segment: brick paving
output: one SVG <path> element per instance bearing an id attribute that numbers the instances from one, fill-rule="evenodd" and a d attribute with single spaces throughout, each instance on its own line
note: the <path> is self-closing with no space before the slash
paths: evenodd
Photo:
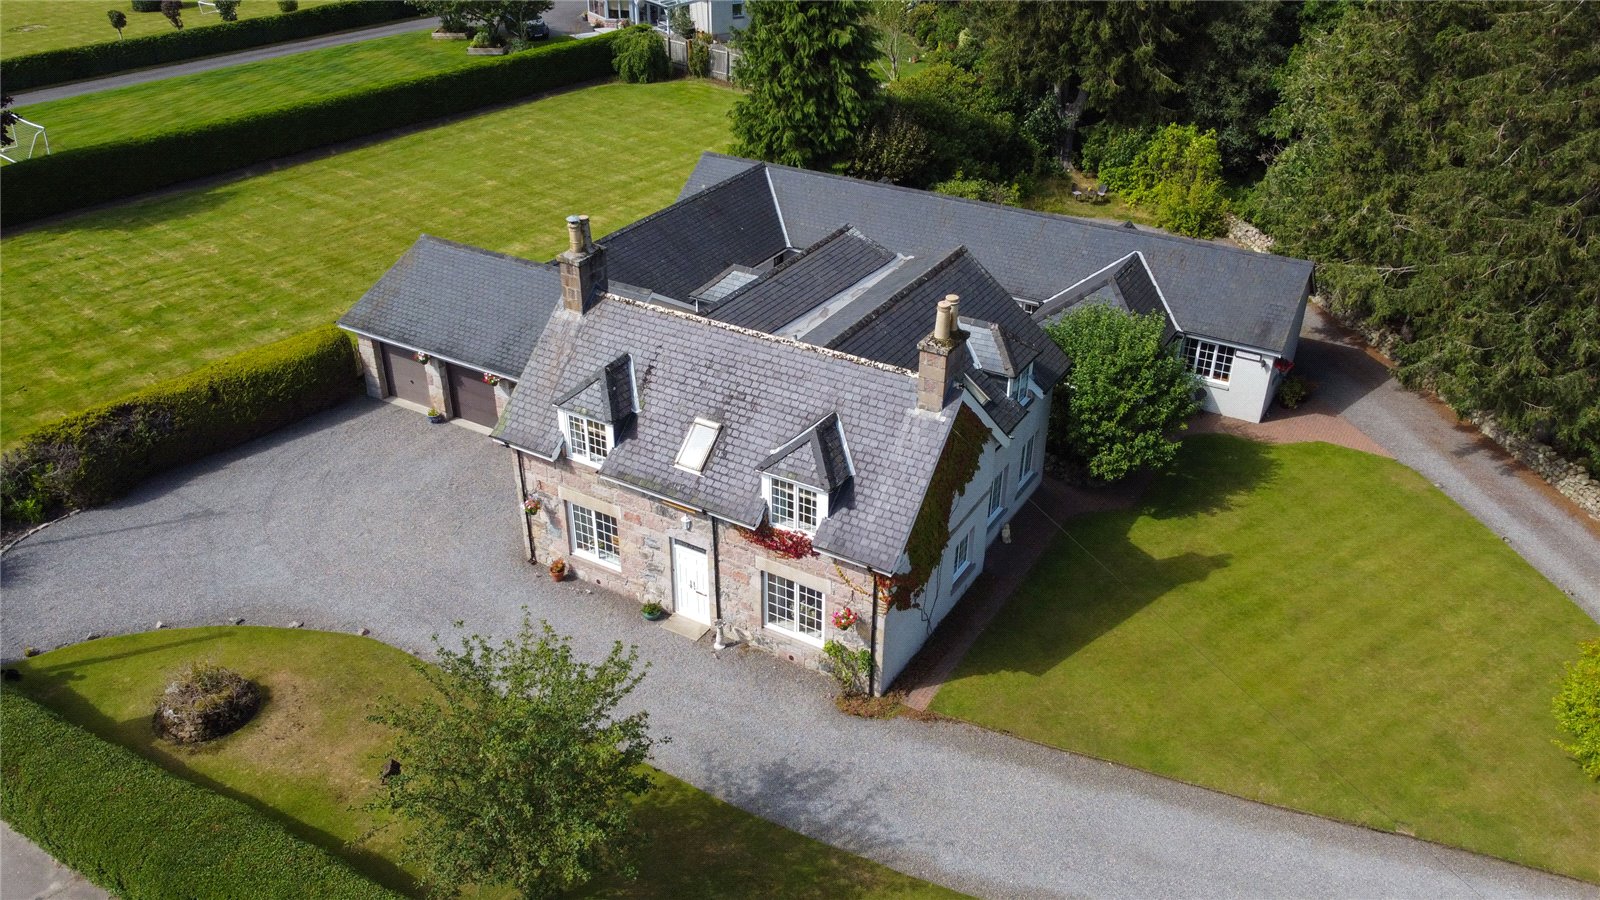
<path id="1" fill-rule="evenodd" d="M 1314 397 L 1295 410 L 1273 409 L 1274 416 L 1258 424 L 1230 419 L 1211 413 L 1202 413 L 1189 423 L 1188 434 L 1229 434 L 1267 443 L 1282 444 L 1321 441 L 1380 456 L 1392 458 L 1391 453 L 1356 427 L 1337 415 L 1318 407 L 1318 399 Z"/>

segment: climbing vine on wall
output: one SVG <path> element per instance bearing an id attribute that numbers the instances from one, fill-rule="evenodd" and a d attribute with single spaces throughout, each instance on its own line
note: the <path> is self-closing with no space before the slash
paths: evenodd
<path id="1" fill-rule="evenodd" d="M 774 528 L 768 523 L 764 522 L 755 529 L 738 528 L 739 534 L 746 540 L 781 556 L 792 559 L 801 559 L 815 554 L 810 537 L 802 532 Z"/>
<path id="2" fill-rule="evenodd" d="M 983 451 L 992 435 L 975 413 L 963 405 L 958 412 L 912 528 L 906 550 L 911 565 L 907 571 L 891 576 L 877 575 L 879 593 L 890 607 L 903 610 L 913 608 L 943 556 L 950 538 L 949 522 L 956 498 L 962 495 L 978 470 Z"/>

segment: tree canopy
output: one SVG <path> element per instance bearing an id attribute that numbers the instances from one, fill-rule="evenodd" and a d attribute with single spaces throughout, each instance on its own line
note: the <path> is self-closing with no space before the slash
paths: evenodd
<path id="1" fill-rule="evenodd" d="M 747 5 L 750 22 L 739 43 L 744 56 L 737 70 L 737 81 L 746 91 L 732 110 L 732 126 L 739 154 L 792 166 L 821 167 L 834 163 L 848 154 L 871 118 L 877 104 L 877 80 L 871 68 L 878 57 L 874 30 L 866 23 L 867 5 L 857 0 L 785 2 L 781 0 L 753 0 Z"/>

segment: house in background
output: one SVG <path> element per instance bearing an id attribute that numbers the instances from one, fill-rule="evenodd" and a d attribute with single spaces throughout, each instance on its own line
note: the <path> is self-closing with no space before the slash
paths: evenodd
<path id="1" fill-rule="evenodd" d="M 732 0 L 587 0 L 586 18 L 597 27 L 612 28 L 641 23 L 664 29 L 668 27 L 670 13 L 677 6 L 687 6 L 697 30 L 708 33 L 720 40 L 725 39 L 733 32 L 745 28 L 749 21 L 745 3 Z"/>
<path id="2" fill-rule="evenodd" d="M 552 264 L 528 263 L 424 236 L 340 322 L 357 336 L 369 393 L 466 417 L 513 451 L 522 535 L 531 561 L 566 560 L 577 577 L 653 601 L 702 626 L 721 620 L 738 640 L 813 666 L 828 639 L 872 651 L 874 690 L 886 689 L 983 570 L 987 549 L 1039 483 L 1051 393 L 1070 366 L 1039 324 L 1082 303 L 1111 303 L 1133 311 L 1162 311 L 1172 340 L 1196 341 L 1190 365 L 1205 365 L 1221 402 L 1270 389 L 1273 364 L 1244 391 L 1245 350 L 1273 360 L 1291 358 L 1310 278 L 1310 264 L 1192 241 L 705 153 L 677 203 L 595 241 L 584 216 L 568 220 L 569 249 Z M 1260 418 L 1265 394 L 1241 403 L 1242 418 Z"/>

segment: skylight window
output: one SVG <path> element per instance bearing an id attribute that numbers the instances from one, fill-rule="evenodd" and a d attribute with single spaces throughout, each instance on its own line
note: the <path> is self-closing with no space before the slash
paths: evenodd
<path id="1" fill-rule="evenodd" d="M 718 423 L 699 418 L 694 419 L 675 460 L 677 467 L 696 474 L 701 474 L 722 426 Z"/>

